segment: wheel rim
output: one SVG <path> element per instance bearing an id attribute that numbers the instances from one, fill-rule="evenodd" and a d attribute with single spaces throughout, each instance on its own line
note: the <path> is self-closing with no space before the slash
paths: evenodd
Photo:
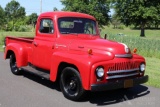
<path id="1" fill-rule="evenodd" d="M 64 90 L 71 96 L 76 96 L 78 94 L 79 88 L 78 79 L 76 75 L 70 74 L 71 75 L 66 75 L 64 78 Z"/>
<path id="2" fill-rule="evenodd" d="M 18 73 L 18 70 L 16 60 L 14 56 L 10 56 L 12 57 L 10 61 L 10 64 L 12 71 L 16 73 L 17 71 Z"/>

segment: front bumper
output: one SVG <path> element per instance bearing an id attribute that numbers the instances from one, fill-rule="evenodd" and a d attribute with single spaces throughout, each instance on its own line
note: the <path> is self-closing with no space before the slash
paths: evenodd
<path id="1" fill-rule="evenodd" d="M 103 91 L 116 89 L 125 88 L 129 88 L 127 87 L 125 87 L 125 80 L 121 81 L 115 82 L 110 82 L 103 84 L 95 84 L 91 85 L 91 91 Z M 148 81 L 149 77 L 148 75 L 141 77 L 133 79 L 132 78 L 132 83 L 131 84 L 133 85 L 129 86 L 130 87 L 131 87 L 144 83 Z"/>

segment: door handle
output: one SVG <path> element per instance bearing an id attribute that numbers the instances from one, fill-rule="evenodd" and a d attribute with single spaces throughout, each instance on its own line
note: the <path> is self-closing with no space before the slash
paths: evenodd
<path id="1" fill-rule="evenodd" d="M 78 46 L 78 48 L 84 48 L 84 46 Z"/>
<path id="2" fill-rule="evenodd" d="M 53 44 L 52 49 L 54 49 L 54 45 Z"/>
<path id="3" fill-rule="evenodd" d="M 33 42 L 34 46 L 38 46 L 39 45 L 35 42 Z"/>

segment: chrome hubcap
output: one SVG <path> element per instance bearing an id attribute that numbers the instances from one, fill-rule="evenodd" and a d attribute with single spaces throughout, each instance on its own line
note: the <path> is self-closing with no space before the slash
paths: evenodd
<path id="1" fill-rule="evenodd" d="M 76 87 L 76 81 L 75 80 L 71 80 L 69 84 L 69 89 L 74 90 Z"/>

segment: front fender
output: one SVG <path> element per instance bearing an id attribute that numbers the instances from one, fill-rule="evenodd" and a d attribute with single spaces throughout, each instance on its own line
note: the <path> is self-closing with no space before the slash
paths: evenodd
<path id="1" fill-rule="evenodd" d="M 51 67 L 50 80 L 52 81 L 56 81 L 57 76 L 58 72 L 58 68 L 61 62 L 63 62 L 74 65 L 77 67 L 81 77 L 83 88 L 86 90 L 90 89 L 89 88 L 90 78 L 89 80 L 91 67 L 92 64 L 90 60 L 91 59 L 90 56 L 86 55 L 82 55 L 84 56 L 80 55 L 67 53 L 55 52 L 57 53 L 54 53 L 51 59 L 52 60 L 51 65 L 52 65 Z"/>
<path id="2" fill-rule="evenodd" d="M 77 54 L 66 52 L 55 52 L 52 56 L 51 61 L 52 59 L 51 63 L 51 67 L 50 78 L 51 81 L 56 81 L 57 76 L 58 68 L 61 62 L 63 62 L 74 65 L 77 67 L 81 77 L 82 81 L 83 88 L 86 90 L 90 90 L 90 86 L 91 70 L 92 66 L 96 63 L 105 60 L 105 61 L 108 60 L 112 59 L 113 57 L 108 58 L 110 57 L 102 55 L 97 55 L 81 54 Z"/>
<path id="3" fill-rule="evenodd" d="M 19 67 L 26 66 L 28 62 L 28 56 L 27 58 L 28 54 L 26 50 L 25 46 L 15 43 L 11 43 L 6 46 L 5 54 L 4 58 L 6 59 L 9 57 L 7 56 L 11 54 L 9 53 L 10 51 L 14 52 L 14 53 L 16 57 L 17 63 L 17 67 Z"/>

